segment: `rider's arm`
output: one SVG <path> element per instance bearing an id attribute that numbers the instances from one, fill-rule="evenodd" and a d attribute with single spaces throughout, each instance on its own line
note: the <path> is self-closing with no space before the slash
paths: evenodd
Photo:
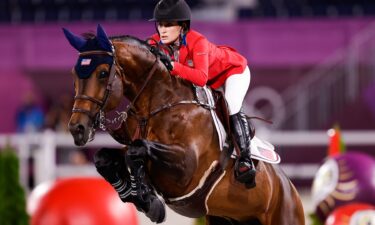
<path id="1" fill-rule="evenodd" d="M 195 84 L 199 86 L 204 86 L 207 82 L 208 78 L 209 58 L 208 54 L 209 52 L 209 48 L 207 40 L 202 38 L 195 43 L 192 50 L 190 48 L 191 54 L 193 57 L 193 68 L 175 61 L 173 64 L 173 69 L 171 72 L 172 75 L 175 75 L 190 81 Z"/>

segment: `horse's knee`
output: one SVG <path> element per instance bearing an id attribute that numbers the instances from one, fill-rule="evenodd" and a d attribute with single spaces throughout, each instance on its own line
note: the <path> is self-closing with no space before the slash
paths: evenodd
<path id="1" fill-rule="evenodd" d="M 126 154 L 126 160 L 133 160 L 144 159 L 147 157 L 147 153 L 149 149 L 149 147 L 145 140 L 137 139 L 132 144 L 128 146 L 128 150 Z"/>
<path id="2" fill-rule="evenodd" d="M 94 161 L 95 165 L 102 166 L 122 164 L 120 163 L 123 162 L 124 156 L 120 149 L 102 148 L 95 153 L 94 157 Z"/>
<path id="3" fill-rule="evenodd" d="M 99 174 L 101 174 L 105 179 L 111 183 L 116 182 L 117 182 L 119 178 L 123 177 L 127 170 L 126 169 L 125 161 L 123 153 L 118 149 L 113 149 L 103 148 L 94 154 L 94 163 L 97 170 Z"/>

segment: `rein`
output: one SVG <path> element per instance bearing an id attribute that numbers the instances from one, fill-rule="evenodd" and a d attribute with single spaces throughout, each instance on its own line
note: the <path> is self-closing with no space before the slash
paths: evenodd
<path id="1" fill-rule="evenodd" d="M 144 89 L 147 85 L 155 71 L 157 67 L 157 63 L 159 58 L 157 55 L 155 61 L 153 64 L 150 70 L 145 82 L 143 84 L 141 88 L 138 92 L 134 99 L 133 100 L 129 105 L 129 107 L 134 108 L 135 108 L 134 106 L 135 102 L 136 102 L 143 91 Z"/>
<path id="2" fill-rule="evenodd" d="M 159 59 L 159 55 L 155 55 L 156 57 L 155 61 L 150 69 L 145 81 L 133 100 L 129 104 L 126 110 L 122 112 L 117 112 L 118 117 L 111 121 L 106 119 L 103 110 L 100 111 L 100 128 L 105 131 L 106 130 L 113 134 L 115 132 L 105 127 L 105 122 L 118 122 L 120 121 L 125 122 L 129 114 L 133 115 L 136 119 L 138 124 L 133 136 L 131 139 L 132 141 L 141 137 L 144 138 L 145 136 L 145 129 L 148 123 L 148 120 L 160 112 L 178 105 L 187 104 L 191 104 L 202 105 L 198 101 L 192 100 L 184 100 L 172 103 L 165 104 L 150 112 L 148 116 L 144 117 L 139 116 L 135 107 L 135 104 L 138 99 L 151 79 L 157 67 L 157 63 Z"/>

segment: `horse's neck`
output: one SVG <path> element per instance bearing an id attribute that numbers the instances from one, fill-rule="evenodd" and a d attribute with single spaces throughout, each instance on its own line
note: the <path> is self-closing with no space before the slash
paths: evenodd
<path id="1" fill-rule="evenodd" d="M 145 89 L 145 93 L 141 96 L 140 103 L 141 101 L 144 108 L 147 104 L 147 108 L 151 111 L 166 105 L 171 104 L 175 104 L 181 101 L 193 100 L 193 96 L 191 84 L 189 84 L 181 79 L 174 76 L 169 75 L 169 73 L 162 69 L 157 71 L 156 71 L 149 83 Z"/>
<path id="2" fill-rule="evenodd" d="M 186 100 L 192 100 L 193 96 L 192 91 L 191 84 L 181 79 L 174 76 L 171 76 L 160 61 L 155 62 L 155 57 L 152 53 L 140 48 L 121 42 L 116 44 L 116 48 L 124 50 L 120 52 L 117 56 L 122 67 L 126 74 L 123 77 L 124 95 L 132 102 L 135 98 L 134 105 L 139 111 L 149 111 L 166 104 L 173 104 L 179 101 Z M 152 73 L 152 68 L 156 62 L 156 70 Z"/>
<path id="3" fill-rule="evenodd" d="M 141 57 L 128 54 L 122 56 L 119 61 L 121 66 L 125 72 L 122 77 L 125 97 L 131 102 L 132 102 L 139 113 L 145 115 L 154 109 L 167 104 L 173 104 L 179 101 L 186 100 L 192 100 L 193 97 L 191 84 L 177 77 L 170 75 L 161 62 L 156 62 L 156 67 L 154 72 L 151 70 L 155 63 L 154 59 L 140 62 Z"/>

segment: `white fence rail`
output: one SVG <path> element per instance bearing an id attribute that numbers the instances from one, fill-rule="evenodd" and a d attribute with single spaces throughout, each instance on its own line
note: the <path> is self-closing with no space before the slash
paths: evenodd
<path id="1" fill-rule="evenodd" d="M 0 148 L 7 144 L 9 144 L 16 149 L 20 159 L 20 174 L 22 183 L 27 187 L 28 173 L 28 157 L 34 156 L 34 174 L 35 184 L 54 179 L 63 176 L 81 175 L 83 174 L 96 175 L 96 171 L 92 165 L 88 166 L 80 166 L 56 165 L 56 151 L 59 147 L 70 148 L 79 148 L 74 145 L 74 141 L 70 134 L 64 133 L 57 133 L 47 130 L 41 133 L 27 134 L 4 134 L 0 135 Z M 329 138 L 326 132 L 321 131 L 307 132 L 272 132 L 268 133 L 263 131 L 258 131 L 257 135 L 261 138 L 270 142 L 276 146 L 290 147 L 299 146 L 321 146 L 325 148 L 329 142 Z M 375 131 L 342 131 L 342 135 L 347 146 L 375 146 Z M 300 165 L 286 164 L 282 164 L 285 171 L 291 178 L 312 178 L 320 165 L 317 164 L 306 164 Z M 96 148 L 107 147 L 121 147 L 121 145 L 114 141 L 108 134 L 102 133 L 97 133 L 94 141 L 90 142 L 87 146 Z M 302 154 L 300 152 L 295 154 Z"/>

